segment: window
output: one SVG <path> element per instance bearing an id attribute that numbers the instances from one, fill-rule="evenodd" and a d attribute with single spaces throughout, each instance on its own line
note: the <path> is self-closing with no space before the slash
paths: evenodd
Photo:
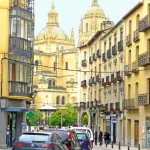
<path id="1" fill-rule="evenodd" d="M 65 97 L 63 95 L 62 100 L 62 105 L 66 104 L 65 103 Z"/>
<path id="2" fill-rule="evenodd" d="M 86 60 L 86 51 L 84 51 L 84 60 Z"/>
<path id="3" fill-rule="evenodd" d="M 17 27 L 16 18 L 11 18 L 11 35 L 12 37 L 16 37 L 17 29 Z"/>
<path id="4" fill-rule="evenodd" d="M 60 97 L 58 95 L 56 98 L 56 104 L 59 104 L 60 102 Z"/>
<path id="5" fill-rule="evenodd" d="M 120 41 L 124 40 L 123 39 L 123 32 L 124 31 L 120 30 Z"/>
<path id="6" fill-rule="evenodd" d="M 53 86 L 55 86 L 55 81 L 53 81 Z"/>
<path id="7" fill-rule="evenodd" d="M 52 81 L 50 79 L 48 82 L 48 86 L 51 87 L 52 85 Z"/>
<path id="8" fill-rule="evenodd" d="M 83 93 L 83 102 L 86 103 L 86 93 Z"/>
<path id="9" fill-rule="evenodd" d="M 109 40 L 109 49 L 111 49 L 111 37 Z"/>
<path id="10" fill-rule="evenodd" d="M 66 70 L 68 70 L 68 62 L 66 62 Z"/>
<path id="11" fill-rule="evenodd" d="M 86 23 L 86 32 L 88 32 L 88 23 Z"/>

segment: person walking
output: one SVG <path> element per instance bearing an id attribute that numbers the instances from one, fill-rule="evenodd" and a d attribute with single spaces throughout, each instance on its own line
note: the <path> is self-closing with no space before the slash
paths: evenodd
<path id="1" fill-rule="evenodd" d="M 109 144 L 110 139 L 109 135 L 110 137 L 110 133 L 108 131 L 105 136 L 106 136 L 106 144 Z"/>
<path id="2" fill-rule="evenodd" d="M 97 145 L 97 130 L 95 133 L 95 145 Z"/>
<path id="3" fill-rule="evenodd" d="M 99 142 L 100 146 L 102 146 L 103 136 L 103 132 L 101 130 L 99 133 Z"/>

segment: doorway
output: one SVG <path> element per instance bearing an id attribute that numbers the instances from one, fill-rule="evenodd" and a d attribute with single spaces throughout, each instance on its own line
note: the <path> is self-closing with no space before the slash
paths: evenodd
<path id="1" fill-rule="evenodd" d="M 113 143 L 116 143 L 116 123 L 113 123 Z"/>
<path id="2" fill-rule="evenodd" d="M 134 145 L 137 146 L 138 146 L 139 142 L 139 121 L 137 120 L 135 120 L 134 127 Z"/>

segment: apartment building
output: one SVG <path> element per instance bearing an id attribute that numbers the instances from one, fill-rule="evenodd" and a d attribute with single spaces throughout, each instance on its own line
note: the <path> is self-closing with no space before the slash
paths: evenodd
<path id="1" fill-rule="evenodd" d="M 149 54 L 150 50 L 150 1 L 148 0 L 143 0 L 133 7 L 123 18 L 124 21 L 125 19 L 126 27 L 126 51 L 125 55 L 126 59 L 125 64 L 125 95 L 124 106 L 126 119 L 125 122 L 125 145 L 129 144 L 133 146 L 137 146 L 139 144 L 144 148 L 149 148 L 150 146 L 149 136 L 150 137 L 149 131 L 150 125 L 150 117 L 149 113 L 150 105 L 150 58 Z"/>
<path id="2" fill-rule="evenodd" d="M 19 137 L 22 132 L 22 123 L 26 123 L 26 118 L 25 116 L 26 112 L 32 110 L 28 108 L 32 100 L 32 89 L 33 57 L 33 50 L 34 28 L 34 0 L 1 0 L 0 3 L 0 57 L 1 61 L 0 68 L 0 81 L 1 83 L 0 90 L 1 88 L 0 99 L 0 148 L 4 148 L 11 147 L 15 139 Z"/>

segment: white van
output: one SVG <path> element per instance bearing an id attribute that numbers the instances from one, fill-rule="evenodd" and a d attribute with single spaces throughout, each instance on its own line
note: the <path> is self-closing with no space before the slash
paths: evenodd
<path id="1" fill-rule="evenodd" d="M 77 131 L 82 131 L 80 130 L 84 131 L 89 135 L 91 142 L 95 142 L 94 141 L 93 133 L 91 129 L 87 127 L 71 127 L 71 129 Z"/>

